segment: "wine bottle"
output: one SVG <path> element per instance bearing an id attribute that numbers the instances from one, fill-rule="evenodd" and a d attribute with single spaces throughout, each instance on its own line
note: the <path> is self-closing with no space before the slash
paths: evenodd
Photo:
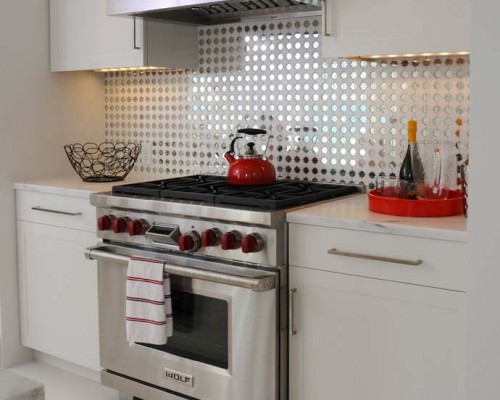
<path id="1" fill-rule="evenodd" d="M 416 188 L 414 176 L 413 174 L 411 149 L 412 145 L 416 143 L 416 120 L 408 120 L 408 141 L 407 150 L 399 171 L 399 179 L 406 182 L 406 190 L 402 190 L 403 197 L 412 200 L 416 200 L 417 198 Z"/>
<path id="2" fill-rule="evenodd" d="M 417 125 L 416 121 L 412 121 L 414 122 L 409 123 L 409 131 L 414 129 L 415 133 L 415 142 L 409 144 L 411 155 L 411 160 L 413 177 L 415 184 L 416 194 L 417 198 L 426 198 L 426 189 L 424 168 L 421 151 L 424 150 L 425 153 L 425 146 L 422 150 L 421 144 L 420 146 L 416 141 L 416 135 Z"/>

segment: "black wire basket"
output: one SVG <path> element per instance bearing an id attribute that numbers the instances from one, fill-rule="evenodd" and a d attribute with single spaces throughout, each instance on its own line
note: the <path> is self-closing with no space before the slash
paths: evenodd
<path id="1" fill-rule="evenodd" d="M 125 143 L 119 142 L 117 143 L 105 142 L 100 144 L 92 143 L 86 143 L 82 144 L 78 143 L 65 145 L 64 149 L 73 168 L 84 182 L 113 182 L 122 180 L 126 177 L 133 167 L 141 151 L 141 144 Z"/>

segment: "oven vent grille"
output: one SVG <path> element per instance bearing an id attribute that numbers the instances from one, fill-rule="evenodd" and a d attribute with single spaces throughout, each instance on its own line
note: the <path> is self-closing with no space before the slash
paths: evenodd
<path id="1" fill-rule="evenodd" d="M 206 6 L 200 6 L 192 7 L 191 10 L 198 15 L 206 16 L 216 14 L 223 14 L 237 12 L 243 12 L 255 10 L 274 9 L 284 7 L 289 7 L 298 6 L 305 3 L 304 1 L 290 0 L 251 0 L 253 1 L 229 2 L 223 2 Z M 312 0 L 306 4 L 319 7 L 319 2 Z"/>
<path id="2" fill-rule="evenodd" d="M 271 16 L 271 19 L 278 19 L 278 16 L 284 17 L 295 14 L 295 16 L 311 14 L 319 15 L 321 8 L 320 0 L 233 0 L 231 1 L 214 1 L 200 5 L 143 11 L 136 14 L 149 19 L 172 21 L 178 23 L 184 23 L 202 25 L 215 25 L 238 22 L 247 19 L 251 20 L 260 19 Z"/>

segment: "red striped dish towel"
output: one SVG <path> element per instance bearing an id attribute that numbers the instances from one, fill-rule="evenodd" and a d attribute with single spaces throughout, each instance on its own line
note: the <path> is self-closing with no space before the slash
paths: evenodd
<path id="1" fill-rule="evenodd" d="M 137 342 L 161 345 L 166 343 L 168 337 L 172 336 L 173 327 L 170 283 L 169 274 L 164 272 L 164 261 L 152 259 L 133 256 L 128 263 L 126 290 L 126 325 L 127 341 L 132 342 Z"/>

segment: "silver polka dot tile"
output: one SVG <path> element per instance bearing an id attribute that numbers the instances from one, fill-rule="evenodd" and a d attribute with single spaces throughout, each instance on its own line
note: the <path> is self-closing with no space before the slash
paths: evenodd
<path id="1" fill-rule="evenodd" d="M 453 141 L 459 166 L 466 159 L 468 151 L 469 121 L 469 56 L 425 57 L 371 60 L 322 59 L 320 20 L 306 18 L 254 23 L 243 23 L 199 28 L 199 69 L 195 71 L 134 71 L 108 72 L 105 77 L 105 138 L 112 141 L 151 142 L 153 150 L 152 165 L 144 166 L 140 158 L 134 168 L 136 172 L 150 174 L 153 178 L 162 174 L 183 175 L 202 173 L 226 175 L 227 163 L 223 156 L 239 128 L 252 127 L 266 129 L 270 137 L 257 138 L 257 146 L 275 165 L 279 177 L 314 181 L 363 183 L 372 188 L 378 175 L 397 174 L 406 149 L 407 119 L 416 119 L 418 123 L 418 139 L 424 141 Z"/>

